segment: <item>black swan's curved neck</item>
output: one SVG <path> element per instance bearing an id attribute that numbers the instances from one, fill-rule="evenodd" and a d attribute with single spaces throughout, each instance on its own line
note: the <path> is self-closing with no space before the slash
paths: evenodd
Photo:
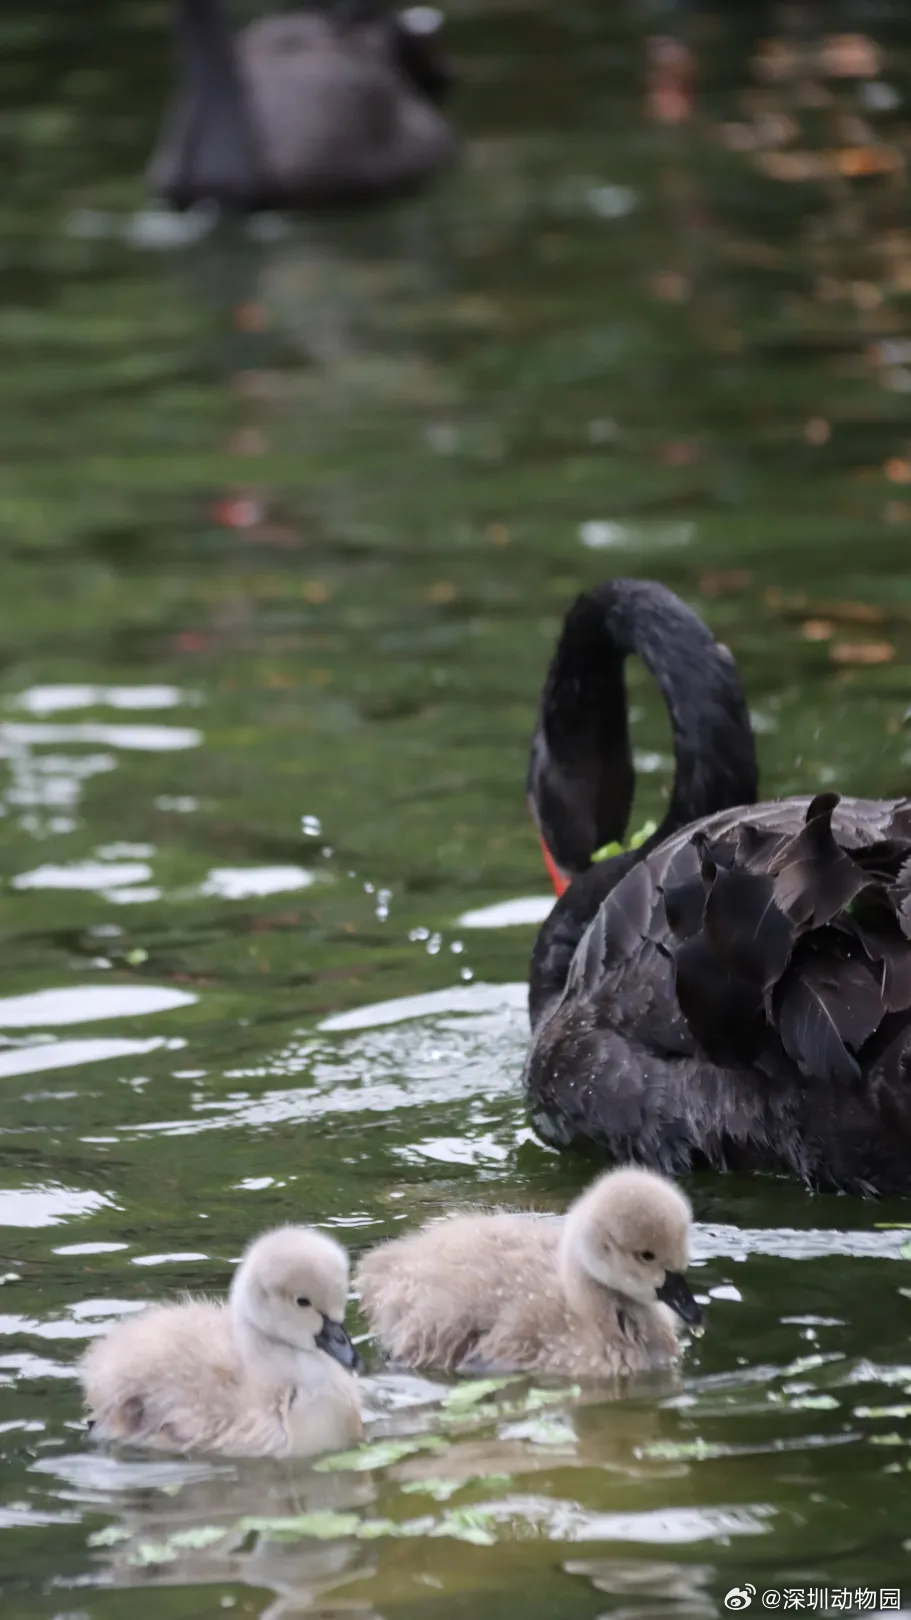
<path id="1" fill-rule="evenodd" d="M 528 782 L 530 802 L 552 865 L 563 880 L 578 879 L 544 925 L 533 956 L 532 1007 L 561 989 L 576 942 L 610 888 L 638 855 L 603 861 L 590 871 L 592 854 L 606 842 L 623 841 L 636 785 L 628 727 L 624 666 L 627 656 L 637 654 L 658 683 L 669 713 L 674 741 L 675 775 L 670 801 L 661 825 L 639 852 L 647 853 L 678 827 L 715 812 L 755 801 L 758 785 L 755 746 L 745 697 L 735 661 L 697 616 L 667 588 L 655 582 L 617 578 L 578 598 L 568 613 L 545 682 L 531 753 Z"/>
<path id="2" fill-rule="evenodd" d="M 670 803 L 652 846 L 681 825 L 718 810 L 754 801 L 758 787 L 755 747 L 745 698 L 734 659 L 714 638 L 703 622 L 668 589 L 650 581 L 617 579 L 579 597 L 568 613 L 547 675 L 531 755 L 528 787 L 534 813 L 555 865 L 569 878 L 587 869 L 593 852 L 606 842 L 624 839 L 635 785 L 628 727 L 624 664 L 628 655 L 637 654 L 656 680 L 668 708 L 674 739 L 675 775 Z"/>
<path id="3" fill-rule="evenodd" d="M 186 109 L 172 157 L 173 169 L 167 189 L 177 202 L 208 196 L 229 206 L 250 207 L 258 200 L 263 189 L 263 168 L 256 133 L 242 79 L 224 0 L 177 0 L 177 27 Z"/>

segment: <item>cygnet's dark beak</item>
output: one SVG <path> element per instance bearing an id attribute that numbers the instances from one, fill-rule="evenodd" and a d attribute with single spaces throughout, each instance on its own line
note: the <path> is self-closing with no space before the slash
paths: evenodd
<path id="1" fill-rule="evenodd" d="M 324 1316 L 322 1328 L 315 1338 L 316 1345 L 339 1362 L 346 1369 L 357 1370 L 361 1364 L 356 1350 L 343 1324 Z"/>
<path id="2" fill-rule="evenodd" d="M 686 1322 L 694 1326 L 701 1324 L 703 1316 L 702 1310 L 693 1295 L 684 1275 L 679 1272 L 667 1271 L 662 1285 L 657 1291 L 657 1298 L 671 1308 Z"/>

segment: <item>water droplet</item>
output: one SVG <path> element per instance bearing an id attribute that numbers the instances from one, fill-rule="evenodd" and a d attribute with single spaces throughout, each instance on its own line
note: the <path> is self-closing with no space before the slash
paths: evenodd
<path id="1" fill-rule="evenodd" d="M 311 815 L 304 815 L 301 819 L 301 831 L 304 836 L 314 837 L 318 837 L 322 836 L 322 825 L 318 817 Z"/>
<path id="2" fill-rule="evenodd" d="M 474 978 L 473 970 L 468 967 L 463 967 L 460 972 L 460 976 L 463 981 L 468 982 Z"/>
<path id="3" fill-rule="evenodd" d="M 410 942 L 421 942 L 430 938 L 430 932 L 426 927 L 418 926 L 409 931 L 408 938 Z"/>
<path id="4" fill-rule="evenodd" d="M 439 953 L 442 943 L 442 936 L 438 933 L 434 933 L 429 937 L 426 947 L 427 954 L 434 955 Z"/>
<path id="5" fill-rule="evenodd" d="M 455 940 L 450 944 L 450 949 L 453 954 L 461 954 L 464 950 L 464 943 L 460 940 Z"/>

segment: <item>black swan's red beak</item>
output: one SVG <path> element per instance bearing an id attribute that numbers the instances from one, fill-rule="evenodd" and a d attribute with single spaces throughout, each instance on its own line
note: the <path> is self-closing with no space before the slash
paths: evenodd
<path id="1" fill-rule="evenodd" d="M 570 885 L 571 878 L 566 876 L 560 869 L 550 851 L 545 840 L 541 835 L 541 844 L 546 866 L 556 894 L 558 898 L 564 894 Z"/>

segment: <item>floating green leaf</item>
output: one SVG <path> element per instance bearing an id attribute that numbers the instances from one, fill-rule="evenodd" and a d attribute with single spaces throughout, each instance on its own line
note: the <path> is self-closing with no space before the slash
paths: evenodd
<path id="1" fill-rule="evenodd" d="M 636 1450 L 636 1456 L 643 1458 L 666 1460 L 701 1460 L 721 1455 L 717 1447 L 700 1438 L 693 1441 L 658 1441 L 649 1443 Z"/>
<path id="2" fill-rule="evenodd" d="M 591 855 L 591 860 L 594 863 L 625 853 L 624 845 L 616 840 L 603 845 Z"/>
<path id="3" fill-rule="evenodd" d="M 293 1516 L 249 1516 L 240 1520 L 238 1527 L 242 1533 L 255 1533 L 274 1541 L 290 1541 L 306 1538 L 325 1540 L 356 1536 L 361 1526 L 361 1520 L 357 1514 L 325 1510 Z"/>
<path id="4" fill-rule="evenodd" d="M 362 1520 L 357 1529 L 358 1541 L 379 1541 L 380 1536 L 420 1536 L 426 1529 L 430 1529 L 430 1521 L 422 1520 L 408 1520 L 403 1524 L 396 1523 L 396 1520 Z"/>
<path id="5" fill-rule="evenodd" d="M 109 1547 L 131 1538 L 131 1532 L 122 1526 L 112 1523 L 97 1531 L 90 1534 L 87 1539 L 87 1544 L 92 1547 Z"/>
<path id="6" fill-rule="evenodd" d="M 564 1400 L 575 1399 L 582 1395 L 581 1385 L 575 1384 L 561 1389 L 551 1389 L 533 1388 L 527 1393 L 524 1404 L 525 1410 L 529 1412 L 534 1412 Z"/>
<path id="7" fill-rule="evenodd" d="M 591 855 L 592 862 L 598 862 L 639 848 L 657 831 L 657 823 L 649 818 L 628 840 L 625 844 L 618 841 L 612 841 L 602 846 Z"/>
<path id="8" fill-rule="evenodd" d="M 447 1502 L 451 1496 L 464 1487 L 465 1481 L 451 1480 L 439 1477 L 434 1477 L 424 1480 L 406 1481 L 401 1488 L 404 1493 L 411 1494 L 424 1494 L 428 1495 L 437 1502 Z"/>
<path id="9" fill-rule="evenodd" d="M 168 1545 L 175 1548 L 193 1550 L 204 1548 L 224 1539 L 226 1532 L 226 1528 L 212 1525 L 200 1525 L 176 1532 L 167 1538 Z"/>
<path id="10" fill-rule="evenodd" d="M 388 1466 L 418 1452 L 438 1452 L 447 1450 L 450 1442 L 438 1436 L 429 1435 L 399 1440 L 383 1440 L 348 1451 L 334 1454 L 324 1458 L 315 1465 L 317 1471 L 327 1472 L 353 1470 L 361 1471 Z"/>
<path id="11" fill-rule="evenodd" d="M 556 1417 L 544 1414 L 530 1417 L 511 1428 L 509 1437 L 527 1440 L 533 1445 L 548 1446 L 563 1446 L 576 1443 L 576 1433 L 567 1422 Z"/>
<path id="12" fill-rule="evenodd" d="M 859 1418 L 876 1418 L 891 1417 L 898 1418 L 911 1416 L 911 1405 L 880 1406 L 860 1406 L 854 1409 L 854 1415 Z"/>
<path id="13" fill-rule="evenodd" d="M 783 1377 L 795 1376 L 815 1369 L 824 1364 L 827 1359 L 833 1359 L 817 1353 L 811 1353 L 797 1358 L 781 1370 Z"/>
<path id="14" fill-rule="evenodd" d="M 435 1536 L 447 1536 L 477 1545 L 495 1545 L 496 1537 L 491 1527 L 495 1520 L 489 1510 L 480 1507 L 453 1510 L 444 1515 L 431 1533 Z"/>
<path id="15" fill-rule="evenodd" d="M 481 1402 L 490 1394 L 518 1381 L 516 1376 L 503 1376 L 467 1381 L 452 1388 L 444 1398 L 443 1407 L 451 1411 L 457 1411 L 470 1408 Z"/>
<path id="16" fill-rule="evenodd" d="M 506 1487 L 512 1483 L 513 1476 L 506 1473 L 491 1473 L 472 1476 L 459 1480 L 436 1477 L 405 1482 L 401 1488 L 404 1494 L 426 1494 L 439 1502 L 446 1502 L 457 1492 L 468 1487 L 488 1489 Z"/>
<path id="17" fill-rule="evenodd" d="M 130 1565 L 136 1567 L 142 1567 L 173 1562 L 177 1559 L 177 1551 L 167 1542 L 159 1543 L 139 1542 L 129 1554 L 126 1561 Z"/>

